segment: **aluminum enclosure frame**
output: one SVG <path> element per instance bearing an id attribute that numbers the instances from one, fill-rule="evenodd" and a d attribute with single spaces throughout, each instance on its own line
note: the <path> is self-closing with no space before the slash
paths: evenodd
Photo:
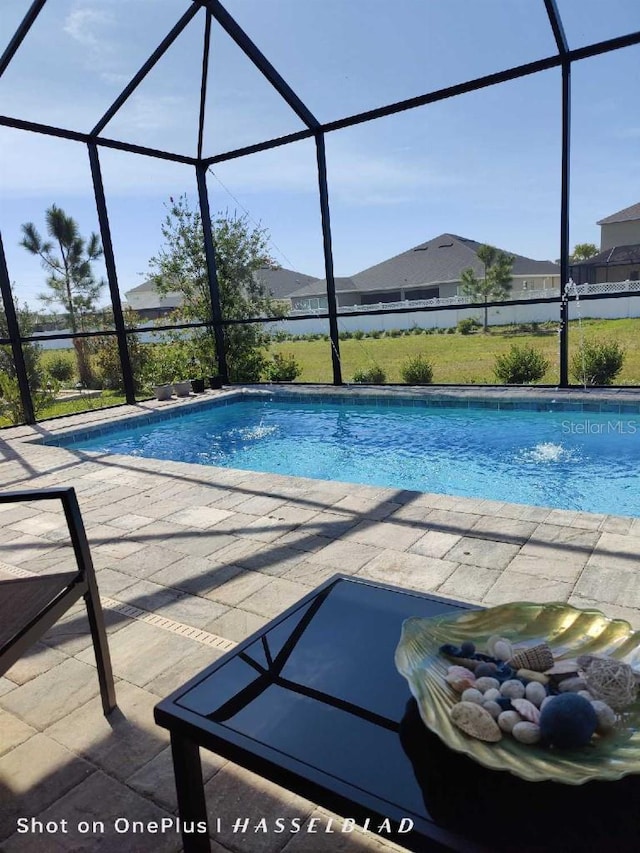
<path id="1" fill-rule="evenodd" d="M 234 324 L 274 322 L 274 317 L 246 318 L 240 321 L 224 320 L 216 271 L 215 248 L 210 226 L 206 173 L 210 166 L 304 139 L 314 138 L 317 158 L 318 190 L 327 286 L 327 312 L 308 315 L 328 320 L 334 385 L 342 384 L 337 300 L 334 273 L 330 216 L 330 182 L 326 168 L 325 141 L 326 134 L 554 68 L 561 68 L 561 192 L 559 229 L 561 282 L 569 281 L 569 226 L 571 69 L 574 62 L 640 44 L 640 31 L 569 50 L 556 0 L 538 0 L 544 6 L 557 48 L 556 54 L 522 65 L 322 124 L 218 0 L 184 0 L 185 12 L 91 130 L 86 133 L 1 115 L 0 126 L 81 142 L 87 145 L 114 320 L 115 329 L 71 335 L 22 336 L 19 331 L 4 249 L 0 239 L 0 288 L 5 308 L 9 338 L 0 339 L 0 345 L 12 346 L 25 423 L 36 423 L 21 345 L 29 341 L 56 340 L 97 336 L 116 336 L 127 403 L 135 403 L 135 384 L 128 352 L 128 335 L 149 329 L 125 327 L 120 299 L 107 205 L 102 184 L 99 152 L 102 147 L 194 166 L 209 276 L 212 316 L 206 322 L 156 328 L 214 328 L 219 374 L 229 380 L 224 350 L 224 329 Z M 196 158 L 104 137 L 105 127 L 200 10 L 205 16 Z M 305 125 L 303 130 L 210 157 L 202 157 L 211 27 L 214 20 L 231 38 Z M 0 59 L 0 76 L 6 71 L 48 0 L 34 0 Z M 527 300 L 527 304 L 554 301 L 559 305 L 560 388 L 570 387 L 568 375 L 569 330 L 567 298 Z M 399 309 L 379 309 L 375 314 L 397 314 Z M 405 309 L 426 312 L 434 308 Z M 306 315 L 291 319 L 305 319 Z"/>

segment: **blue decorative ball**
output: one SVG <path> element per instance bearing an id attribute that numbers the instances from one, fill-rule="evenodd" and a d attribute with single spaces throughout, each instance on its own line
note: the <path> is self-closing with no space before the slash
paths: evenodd
<path id="1" fill-rule="evenodd" d="M 476 648 L 473 642 L 466 641 L 461 644 L 460 650 L 461 652 L 461 657 L 466 658 L 471 658 L 475 654 Z"/>
<path id="2" fill-rule="evenodd" d="M 597 715 L 590 701 L 585 698 L 574 693 L 566 693 L 556 696 L 547 703 L 541 713 L 539 725 L 540 729 L 541 739 L 548 744 L 565 749 L 577 748 L 586 745 L 590 740 L 597 727 Z"/>

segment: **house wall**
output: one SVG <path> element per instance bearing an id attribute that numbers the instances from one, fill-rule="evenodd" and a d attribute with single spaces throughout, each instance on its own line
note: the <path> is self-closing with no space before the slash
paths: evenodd
<path id="1" fill-rule="evenodd" d="M 631 221 L 601 225 L 601 251 L 615 246 L 630 245 L 640 243 L 640 220 L 633 220 Z"/>
<path id="2" fill-rule="evenodd" d="M 512 277 L 512 293 L 539 290 L 559 290 L 560 286 L 560 275 L 545 274 L 547 275 L 520 275 Z"/>
<path id="3" fill-rule="evenodd" d="M 157 291 L 152 290 L 140 293 L 130 292 L 125 294 L 126 302 L 133 310 L 143 310 L 160 308 L 163 309 L 179 307 L 182 303 L 182 294 L 176 293 L 169 293 L 163 296 L 158 295 Z"/>

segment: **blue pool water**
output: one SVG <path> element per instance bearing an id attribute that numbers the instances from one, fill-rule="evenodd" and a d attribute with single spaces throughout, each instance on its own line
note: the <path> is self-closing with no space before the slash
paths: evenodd
<path id="1" fill-rule="evenodd" d="M 182 416 L 109 433 L 73 443 L 73 448 L 366 484 L 613 514 L 640 515 L 640 417 L 634 415 L 573 412 L 502 411 L 468 408 L 416 408 L 399 405 L 353 405 L 244 398 L 229 405 L 212 408 L 195 408 Z"/>

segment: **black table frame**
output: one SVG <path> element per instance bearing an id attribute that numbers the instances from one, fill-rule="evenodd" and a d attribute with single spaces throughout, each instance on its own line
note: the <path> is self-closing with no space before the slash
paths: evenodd
<path id="1" fill-rule="evenodd" d="M 397 826 L 407 813 L 377 797 L 221 725 L 176 704 L 177 699 L 209 676 L 307 603 L 327 593 L 339 581 L 347 581 L 423 599 L 428 599 L 464 609 L 477 609 L 468 604 L 437 596 L 341 574 L 336 574 L 182 686 L 154 708 L 155 722 L 170 731 L 172 753 L 180 820 L 185 830 L 202 822 L 208 824 L 200 752 L 203 747 L 339 815 L 351 817 L 362 825 L 368 819 L 378 823 L 387 819 Z M 393 840 L 411 850 L 451 849 L 460 838 L 434 824 L 428 828 L 429 837 L 414 831 Z M 185 853 L 210 853 L 209 833 L 183 831 L 182 836 Z"/>

